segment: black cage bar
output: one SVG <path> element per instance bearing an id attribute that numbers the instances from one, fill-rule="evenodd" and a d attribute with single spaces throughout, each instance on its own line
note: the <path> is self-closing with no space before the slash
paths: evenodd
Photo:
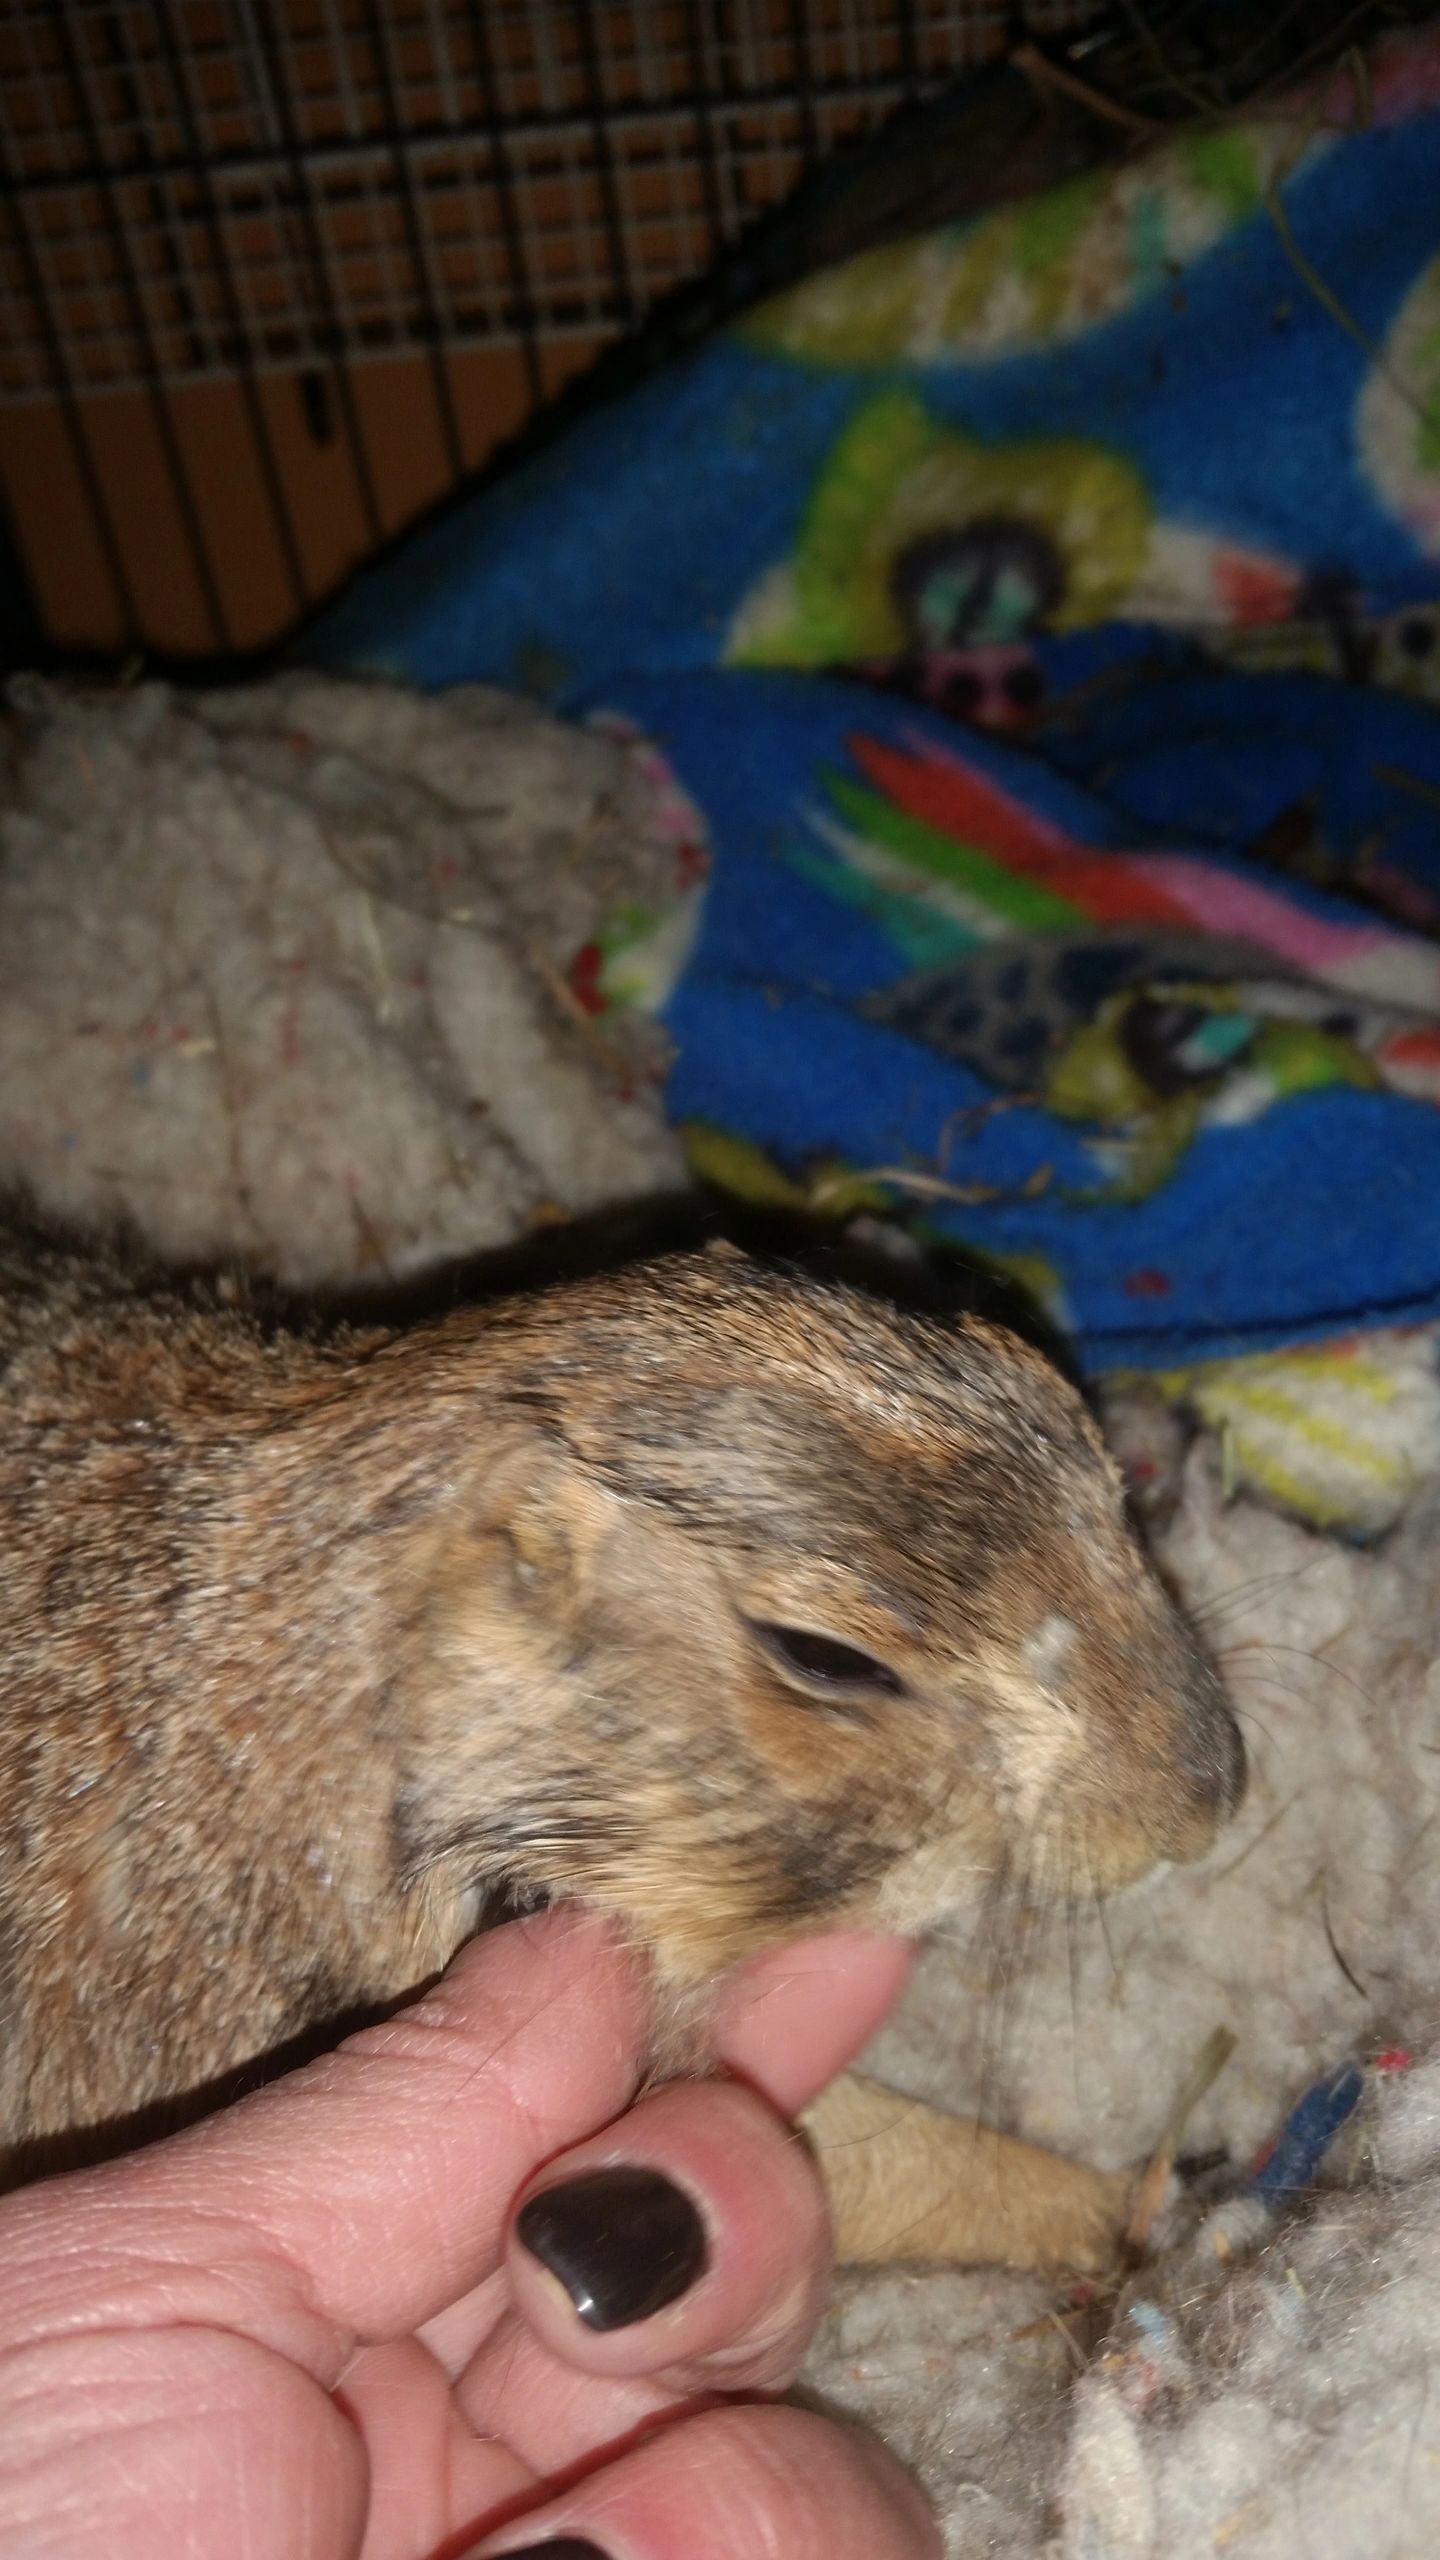
<path id="1" fill-rule="evenodd" d="M 1014 13 L 990 0 L 300 0 L 2 0 L 0 26 L 0 457 L 12 522 L 46 621 L 59 638 L 221 651 L 262 639 L 302 614 L 343 567 L 477 463 L 575 369 L 714 257 L 839 145 L 1006 46 Z M 1058 2 L 1026 13 L 1040 36 L 1083 22 L 1087 8 Z"/>

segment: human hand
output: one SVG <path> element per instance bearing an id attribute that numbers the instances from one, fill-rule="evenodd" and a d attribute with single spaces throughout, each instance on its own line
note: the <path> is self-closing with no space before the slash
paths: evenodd
<path id="1" fill-rule="evenodd" d="M 856 1937 L 810 1941 L 747 1971 L 724 1995 L 717 2048 L 736 2078 L 638 2093 L 645 2045 L 645 1983 L 602 1923 L 557 1909 L 467 1947 L 426 1999 L 226 2113 L 131 2158 L 25 2191 L 0 2203 L 0 2549 L 22 2560 L 454 2560 L 470 2550 L 600 2560 L 935 2560 L 940 2543 L 916 2490 L 876 2444 L 797 2409 L 714 2397 L 779 2391 L 797 2370 L 828 2275 L 827 2219 L 815 2169 L 784 2123 L 863 2044 L 899 1990 L 907 1958 L 893 1942 Z"/>

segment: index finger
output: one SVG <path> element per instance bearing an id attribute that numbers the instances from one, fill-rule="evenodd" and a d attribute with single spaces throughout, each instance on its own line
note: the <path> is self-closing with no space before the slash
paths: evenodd
<path id="1" fill-rule="evenodd" d="M 644 1975 L 603 1923 L 557 1908 L 471 1944 L 424 1999 L 303 2070 L 149 2152 L 18 2194 L 0 2207 L 0 2331 L 11 2345 L 87 2328 L 220 2325 L 274 2347 L 329 2386 L 357 2344 L 404 2336 L 476 2284 L 500 2261 L 505 2221 L 515 2193 L 545 2159 L 605 2125 L 631 2101 L 641 2074 L 648 2021 Z"/>
<path id="2" fill-rule="evenodd" d="M 718 2060 L 758 2090 L 784 2115 L 794 2115 L 855 2058 L 896 2004 L 913 1969 L 917 1951 L 912 1941 L 857 1931 L 829 1933 L 798 1941 L 749 1963 L 722 1988 L 713 2025 Z"/>

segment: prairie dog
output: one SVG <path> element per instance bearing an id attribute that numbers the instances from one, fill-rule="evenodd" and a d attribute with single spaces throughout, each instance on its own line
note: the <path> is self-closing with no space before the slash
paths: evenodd
<path id="1" fill-rule="evenodd" d="M 502 1899 L 576 1895 L 617 1915 L 650 1952 L 663 1994 L 684 2009 L 717 1971 L 770 1942 L 847 1922 L 918 1931 L 997 1872 L 1093 1893 L 1205 1850 L 1243 1785 L 1240 1737 L 1219 1685 L 1130 1533 L 1117 1476 L 1081 1400 L 1042 1355 L 994 1325 L 907 1313 L 860 1292 L 714 1248 L 477 1306 L 408 1328 L 295 1326 L 214 1288 L 182 1285 L 15 1230 L 0 1237 L 0 1781 L 8 1814 L 0 1850 L 0 2173 L 22 2175 L 82 2139 L 112 2145 L 296 2039 L 418 1987 Z"/>

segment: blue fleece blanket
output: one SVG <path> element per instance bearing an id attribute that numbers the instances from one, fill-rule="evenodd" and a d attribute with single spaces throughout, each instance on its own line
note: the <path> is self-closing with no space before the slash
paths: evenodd
<path id="1" fill-rule="evenodd" d="M 1440 42 L 1422 33 L 1272 110 L 806 280 L 585 422 L 509 481 L 468 497 L 361 578 L 308 644 L 312 658 L 437 685 L 477 676 L 641 723 L 705 815 L 714 866 L 699 937 L 665 1004 L 678 1049 L 669 1101 L 707 1170 L 816 1200 L 869 1200 L 999 1258 L 1045 1294 L 1090 1364 L 1167 1363 L 1440 1313 L 1440 450 Z"/>

